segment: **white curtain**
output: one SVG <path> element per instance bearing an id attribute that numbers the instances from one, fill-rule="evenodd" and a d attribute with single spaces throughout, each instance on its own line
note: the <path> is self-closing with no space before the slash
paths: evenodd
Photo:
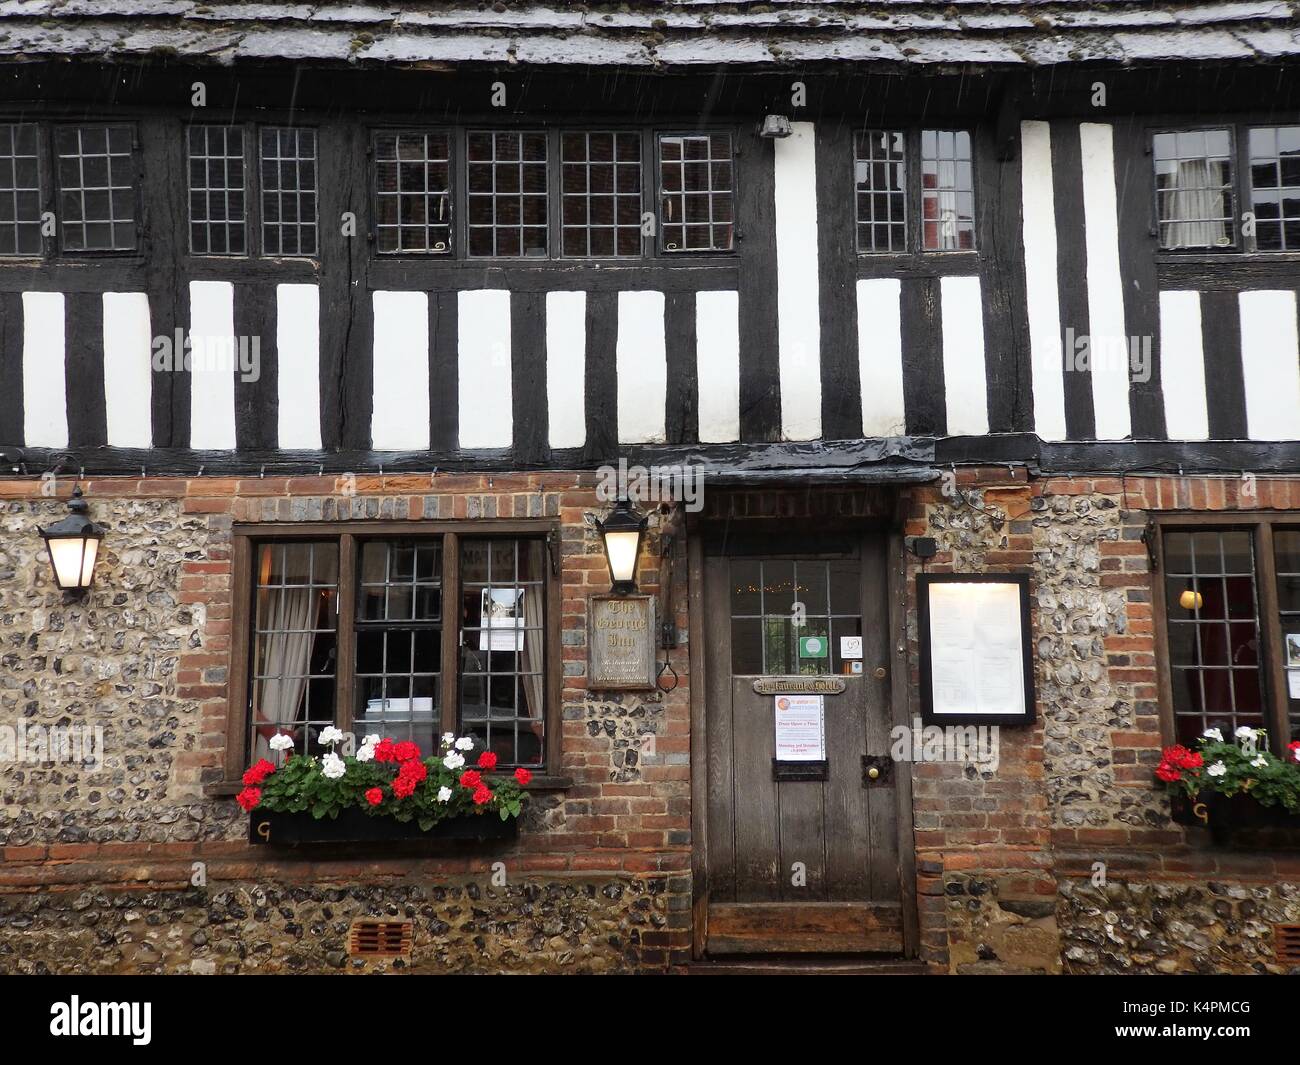
<path id="1" fill-rule="evenodd" d="M 1223 217 L 1225 213 L 1222 190 L 1214 186 L 1209 161 L 1202 159 L 1191 159 L 1178 162 L 1178 187 L 1171 197 L 1168 248 L 1216 247 L 1227 235 Z"/>
<path id="2" fill-rule="evenodd" d="M 253 710 L 256 725 L 255 758 L 270 757 L 269 738 L 281 730 L 290 731 L 297 718 L 306 690 L 308 673 L 316 634 L 309 630 L 315 627 L 317 596 L 315 588 L 278 588 L 272 593 L 269 609 L 260 626 L 263 630 L 261 654 L 255 667 L 263 678 L 255 682 Z"/>
<path id="3" fill-rule="evenodd" d="M 524 626 L 522 669 L 532 674 L 521 678 L 524 687 L 528 716 L 540 722 L 543 716 L 544 688 L 544 677 L 541 671 L 544 659 L 541 599 L 541 591 L 532 588 L 521 591 L 522 608 L 521 612 Z"/>

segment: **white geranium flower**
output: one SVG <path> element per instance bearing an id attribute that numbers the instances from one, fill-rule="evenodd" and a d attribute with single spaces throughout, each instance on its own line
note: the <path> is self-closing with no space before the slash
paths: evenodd
<path id="1" fill-rule="evenodd" d="M 338 755 L 331 751 L 325 755 L 322 761 L 322 774 L 329 779 L 338 779 L 345 775 L 346 769 L 345 763 Z"/>
<path id="2" fill-rule="evenodd" d="M 1259 755 L 1249 763 L 1253 767 L 1262 767 L 1267 764 L 1267 760 L 1263 755 Z"/>
<path id="3" fill-rule="evenodd" d="M 453 751 L 447 755 L 443 760 L 443 766 L 449 770 L 456 770 L 464 766 L 465 760 L 463 756 Z"/>
<path id="4" fill-rule="evenodd" d="M 441 735 L 441 742 L 444 747 L 451 747 L 454 743 L 456 738 L 453 732 L 447 732 Z"/>
<path id="5" fill-rule="evenodd" d="M 472 749 L 475 743 L 474 738 L 466 736 L 456 739 L 454 745 L 457 750 L 462 751 L 467 751 Z"/>
<path id="6" fill-rule="evenodd" d="M 1223 742 L 1224 738 L 1220 729 L 1216 727 L 1212 727 L 1205 730 L 1202 734 L 1204 738 L 1219 742 Z"/>
<path id="7" fill-rule="evenodd" d="M 1234 732 L 1234 736 L 1238 739 L 1256 739 L 1259 735 L 1259 731 L 1253 728 L 1246 726 L 1238 726 Z"/>
<path id="8" fill-rule="evenodd" d="M 452 796 L 452 790 L 448 787 L 444 786 L 439 789 L 437 796 L 437 801 L 443 803 L 448 802 Z"/>
<path id="9" fill-rule="evenodd" d="M 319 743 L 326 745 L 330 745 L 342 741 L 344 737 L 344 733 L 338 728 L 334 726 L 328 726 L 321 731 L 319 738 Z"/>
<path id="10" fill-rule="evenodd" d="M 365 736 L 363 740 L 363 745 L 368 746 L 374 746 L 381 742 L 382 736 L 376 732 Z"/>
<path id="11" fill-rule="evenodd" d="M 375 747 L 367 744 L 360 747 L 355 756 L 357 761 L 362 762 L 369 762 L 373 760 L 375 756 Z"/>
<path id="12" fill-rule="evenodd" d="M 269 744 L 270 749 L 274 751 L 280 751 L 292 749 L 294 746 L 294 739 L 288 734 L 282 733 L 278 733 L 270 739 Z"/>
<path id="13" fill-rule="evenodd" d="M 1207 775 L 1214 777 L 1224 776 L 1227 772 L 1227 767 L 1222 761 L 1212 764 L 1207 770 Z"/>

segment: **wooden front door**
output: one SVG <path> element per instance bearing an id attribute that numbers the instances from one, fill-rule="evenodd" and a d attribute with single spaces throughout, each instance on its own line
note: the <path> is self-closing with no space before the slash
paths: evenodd
<path id="1" fill-rule="evenodd" d="M 705 897 L 697 901 L 697 939 L 702 931 L 707 954 L 794 953 L 904 953 L 903 894 L 900 890 L 900 826 L 896 767 L 889 760 L 891 717 L 890 621 L 886 538 L 883 533 L 826 541 L 821 552 L 806 548 L 816 535 L 801 538 L 799 554 L 706 554 L 703 561 L 704 614 L 707 620 L 705 742 L 707 749 L 707 820 L 703 854 Z M 810 767 L 822 779 L 786 779 L 792 775 L 809 775 L 809 768 L 785 761 L 776 766 L 776 695 L 755 692 L 760 678 L 801 678 L 795 688 L 818 676 L 844 682 L 842 694 L 823 694 L 825 766 Z M 861 658 L 845 657 L 841 637 L 861 637 Z"/>

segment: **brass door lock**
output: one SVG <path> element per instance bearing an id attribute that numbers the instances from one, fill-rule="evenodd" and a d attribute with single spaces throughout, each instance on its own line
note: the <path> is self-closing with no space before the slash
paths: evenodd
<path id="1" fill-rule="evenodd" d="M 869 786 L 880 785 L 889 781 L 893 764 L 892 759 L 887 755 L 868 755 L 862 755 L 862 764 L 863 786 Z"/>
<path id="2" fill-rule="evenodd" d="M 875 679 L 882 680 L 887 676 L 887 672 L 886 668 L 882 666 L 878 666 L 873 671 L 873 675 Z"/>

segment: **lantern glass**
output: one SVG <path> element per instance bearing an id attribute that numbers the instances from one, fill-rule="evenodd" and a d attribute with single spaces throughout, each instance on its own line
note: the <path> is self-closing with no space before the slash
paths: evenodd
<path id="1" fill-rule="evenodd" d="M 641 536 L 640 530 L 633 531 L 606 531 L 605 536 L 605 545 L 612 579 L 617 584 L 634 584 Z"/>
<path id="2" fill-rule="evenodd" d="M 64 590 L 70 590 L 88 588 L 93 580 L 93 573 L 99 545 L 99 538 L 89 537 L 49 538 L 48 547 L 57 585 Z"/>

